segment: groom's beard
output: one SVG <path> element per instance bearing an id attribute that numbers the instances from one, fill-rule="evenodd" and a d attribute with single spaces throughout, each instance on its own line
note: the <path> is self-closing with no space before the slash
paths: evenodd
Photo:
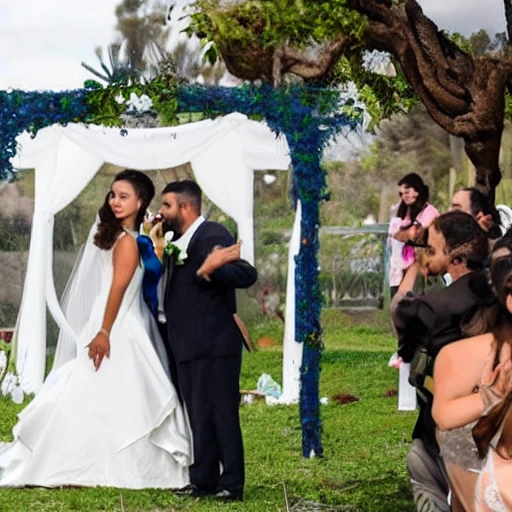
<path id="1" fill-rule="evenodd" d="M 162 229 L 164 234 L 170 231 L 174 232 L 173 233 L 173 240 L 177 240 L 183 234 L 182 231 L 182 227 L 181 229 L 182 224 L 181 219 L 175 219 L 171 221 L 164 220 L 162 224 Z"/>

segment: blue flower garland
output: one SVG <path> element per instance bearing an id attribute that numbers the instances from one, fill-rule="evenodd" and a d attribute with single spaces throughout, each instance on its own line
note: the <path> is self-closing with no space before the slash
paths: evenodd
<path id="1" fill-rule="evenodd" d="M 322 298 L 318 277 L 319 219 L 319 202 L 329 198 L 326 188 L 325 172 L 321 165 L 322 152 L 332 136 L 348 125 L 354 127 L 361 122 L 362 111 L 341 103 L 338 90 L 307 88 L 299 84 L 275 89 L 268 85 L 246 85 L 234 88 L 168 84 L 161 81 L 155 84 L 139 85 L 130 87 L 110 86 L 104 89 L 96 85 L 87 89 L 63 92 L 46 92 L 0 91 L 0 121 L 2 128 L 0 135 L 0 179 L 12 179 L 14 175 L 9 159 L 16 154 L 16 136 L 26 129 L 35 135 L 38 129 L 57 123 L 79 122 L 120 125 L 119 117 L 121 106 L 113 100 L 121 93 L 125 98 L 132 92 L 149 95 L 156 110 L 169 124 L 177 121 L 176 112 L 202 113 L 207 118 L 238 111 L 254 119 L 264 119 L 276 134 L 284 134 L 288 142 L 293 169 L 294 197 L 301 200 L 302 210 L 301 239 L 300 251 L 296 259 L 295 281 L 296 285 L 296 340 L 304 344 L 301 371 L 300 413 L 302 428 L 302 450 L 304 457 L 322 456 L 319 392 L 319 380 L 323 347 L 320 319 Z"/>
<path id="2" fill-rule="evenodd" d="M 81 90 L 69 92 L 29 92 L 15 90 L 11 91 L 0 91 L 0 180 L 9 180 L 15 178 L 9 159 L 16 155 L 16 137 L 21 133 L 26 130 L 35 136 L 38 130 L 56 123 L 61 124 L 86 120 L 89 109 L 85 90 Z"/>
<path id="3" fill-rule="evenodd" d="M 361 121 L 362 111 L 353 110 L 350 117 L 344 105 L 340 105 L 338 90 L 310 89 L 298 86 L 276 89 L 265 86 L 245 86 L 228 90 L 221 88 L 206 88 L 181 89 L 178 93 L 179 108 L 185 111 L 200 110 L 214 114 L 224 114 L 235 110 L 250 116 L 262 116 L 274 132 L 286 134 L 292 162 L 295 198 L 300 199 L 302 205 L 301 246 L 296 261 L 295 277 L 296 289 L 296 311 L 295 324 L 296 340 L 304 343 L 301 370 L 300 412 L 302 428 L 302 447 L 303 457 L 322 456 L 319 386 L 320 364 L 323 347 L 320 320 L 322 297 L 318 279 L 319 217 L 319 202 L 327 199 L 325 173 L 321 166 L 322 153 L 330 138 L 347 125 L 354 127 Z"/>

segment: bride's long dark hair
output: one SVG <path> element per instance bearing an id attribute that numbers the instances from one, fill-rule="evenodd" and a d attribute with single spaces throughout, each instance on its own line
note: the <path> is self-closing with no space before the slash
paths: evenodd
<path id="1" fill-rule="evenodd" d="M 116 218 L 109 204 L 109 199 L 112 193 L 110 189 L 106 196 L 103 204 L 98 211 L 99 220 L 97 232 L 94 237 L 94 243 L 100 248 L 106 250 L 111 249 L 119 236 L 123 229 L 120 220 Z M 136 228 L 142 223 L 146 210 L 155 194 L 155 188 L 150 178 L 143 173 L 139 171 L 128 169 L 117 174 L 112 183 L 119 181 L 128 181 L 133 187 L 138 198 L 141 202 L 141 206 L 138 211 L 135 223 Z"/>

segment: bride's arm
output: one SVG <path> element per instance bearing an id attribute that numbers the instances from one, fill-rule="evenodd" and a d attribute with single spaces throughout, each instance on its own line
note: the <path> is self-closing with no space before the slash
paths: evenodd
<path id="1" fill-rule="evenodd" d="M 492 334 L 486 334 L 450 344 L 443 348 L 436 359 L 434 370 L 434 395 L 432 411 L 433 418 L 439 430 L 449 430 L 466 425 L 479 418 L 484 410 L 484 404 L 481 393 L 476 393 L 475 389 L 480 380 L 486 358 L 492 350 L 492 344 L 493 338 Z"/>
<path id="2" fill-rule="evenodd" d="M 94 363 L 95 369 L 98 370 L 104 357 L 110 357 L 110 345 L 109 338 L 110 332 L 118 313 L 123 298 L 126 290 L 133 276 L 139 262 L 139 255 L 135 239 L 131 236 L 126 235 L 119 239 L 114 248 L 113 253 L 113 278 L 108 297 L 102 324 L 101 329 L 89 345 L 89 354 Z"/>

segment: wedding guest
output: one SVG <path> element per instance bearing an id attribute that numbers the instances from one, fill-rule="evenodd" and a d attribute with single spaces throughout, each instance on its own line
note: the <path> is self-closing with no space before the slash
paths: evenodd
<path id="1" fill-rule="evenodd" d="M 501 402 L 481 417 L 473 429 L 473 436 L 476 442 L 480 457 L 486 457 L 483 468 L 478 479 L 475 492 L 475 502 L 477 512 L 504 512 L 512 509 L 512 488 L 510 484 L 512 477 L 512 398 L 510 371 L 502 367 L 499 371 L 504 377 L 499 379 L 502 383 L 497 392 L 503 398 Z"/>
<path id="2" fill-rule="evenodd" d="M 428 202 L 429 196 L 429 188 L 417 173 L 409 173 L 398 181 L 400 202 L 397 207 L 396 214 L 391 218 L 388 231 L 391 248 L 389 278 L 392 298 L 396 293 L 402 281 L 407 273 L 407 289 L 403 290 L 402 294 L 411 289 L 418 273 L 414 248 L 406 243 L 420 238 L 426 229 L 439 214 L 438 210 Z"/>
<path id="3" fill-rule="evenodd" d="M 434 372 L 434 397 L 432 413 L 438 428 L 438 437 L 454 496 L 455 510 L 486 512 L 512 510 L 512 498 L 510 483 L 512 479 L 512 440 L 510 436 L 512 429 L 512 363 L 511 359 L 512 327 L 511 317 L 512 309 L 512 231 L 508 233 L 495 244 L 491 257 L 490 274 L 494 292 L 486 292 L 485 286 L 479 286 L 483 305 L 467 329 L 487 332 L 455 343 L 441 350 L 436 362 Z"/>
<path id="4" fill-rule="evenodd" d="M 190 468 L 191 485 L 181 491 L 198 497 L 211 495 L 220 500 L 242 500 L 245 479 L 243 443 L 239 417 L 241 356 L 244 339 L 235 319 L 236 308 L 235 289 L 251 286 L 257 278 L 256 269 L 242 260 L 229 262 L 219 261 L 217 247 L 233 246 L 233 239 L 228 230 L 218 223 L 206 221 L 201 214 L 202 193 L 199 187 L 194 181 L 184 180 L 170 183 L 163 190 L 160 212 L 164 219 L 164 228 L 174 232 L 173 244 L 177 247 L 172 258 L 168 258 L 164 277 L 166 286 L 164 300 L 169 347 L 176 360 L 179 384 L 192 429 L 194 461 Z"/>
<path id="5" fill-rule="evenodd" d="M 471 214 L 475 219 L 483 230 L 487 233 L 491 242 L 491 248 L 494 241 L 502 236 L 500 227 L 501 221 L 500 214 L 486 195 L 474 187 L 464 187 L 457 191 L 454 195 L 451 202 L 450 210 L 456 210 L 465 212 Z"/>
<path id="6" fill-rule="evenodd" d="M 439 214 L 436 208 L 428 203 L 429 189 L 418 174 L 412 173 L 406 175 L 398 182 L 400 202 L 394 207 L 395 212 L 390 221 L 388 231 L 388 245 L 391 249 L 389 261 L 390 309 L 392 325 L 395 335 L 397 335 L 393 321 L 396 305 L 407 292 L 418 288 L 417 284 L 420 268 L 416 255 L 418 251 L 418 260 L 421 260 L 421 249 L 416 249 L 410 244 L 423 238 L 429 225 Z M 396 352 L 391 357 L 388 365 L 399 369 L 398 395 L 398 410 L 414 410 L 416 406 L 415 390 L 407 383 L 408 369 L 409 364 L 404 364 Z M 425 288 L 423 281 L 420 289 Z"/>
<path id="7" fill-rule="evenodd" d="M 469 214 L 453 211 L 440 215 L 428 229 L 427 244 L 425 251 L 425 264 L 430 274 L 439 275 L 449 273 L 453 283 L 446 288 L 419 296 L 407 297 L 398 303 L 395 315 L 395 323 L 399 337 L 400 346 L 398 354 L 406 362 L 411 362 L 410 383 L 416 386 L 419 408 L 418 419 L 414 428 L 412 445 L 407 457 L 407 463 L 415 504 L 418 511 L 429 510 L 449 511 L 448 499 L 449 487 L 443 460 L 440 456 L 435 434 L 435 424 L 432 417 L 432 375 L 435 358 L 443 346 L 458 340 L 462 337 L 461 324 L 464 318 L 472 314 L 478 305 L 478 290 L 472 289 L 471 283 L 483 272 L 473 270 L 472 263 L 476 261 L 482 262 L 488 254 L 487 236 Z"/>
<path id="8" fill-rule="evenodd" d="M 13 429 L 14 441 L 0 447 L 0 486 L 101 486 L 138 489 L 143 488 L 179 488 L 189 483 L 188 466 L 190 458 L 189 432 L 180 402 L 165 370 L 168 362 L 158 359 L 165 351 L 154 348 L 162 345 L 156 325 L 142 297 L 141 285 L 143 273 L 136 241 L 139 226 L 154 194 L 154 187 L 150 179 L 140 171 L 126 170 L 116 175 L 104 203 L 98 212 L 99 220 L 92 229 L 79 262 L 68 285 L 69 294 L 65 301 L 64 310 L 76 336 L 67 336 L 63 330 L 59 339 L 53 368 L 35 398 L 19 415 L 19 421 Z"/>

